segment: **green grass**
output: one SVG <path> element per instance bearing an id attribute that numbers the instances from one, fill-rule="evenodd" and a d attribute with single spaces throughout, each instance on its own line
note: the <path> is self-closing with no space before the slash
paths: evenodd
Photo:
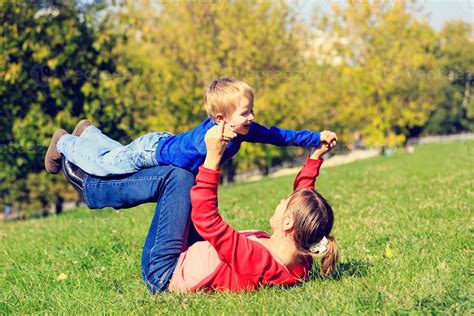
<path id="1" fill-rule="evenodd" d="M 289 288 L 273 287 L 250 293 L 194 294 L 177 295 L 168 293 L 150 296 L 140 278 L 140 253 L 154 206 L 150 204 L 123 211 L 108 210 L 94 211 L 79 209 L 59 216 L 20 222 L 0 223 L 0 313 L 101 313 L 105 312 L 126 313 L 249 314 L 380 313 L 453 313 L 472 314 L 473 196 L 474 157 L 465 154 L 466 143 L 453 143 L 417 146 L 415 154 L 396 152 L 393 157 L 379 157 L 323 170 L 316 187 L 333 203 L 336 217 L 334 233 L 339 243 L 342 254 L 340 274 L 333 280 L 323 280 L 315 273 L 311 280 L 299 287 Z M 237 229 L 269 229 L 268 220 L 279 201 L 290 192 L 294 176 L 288 176 L 221 188 L 219 201 L 225 218 Z M 67 274 L 66 280 L 57 280 L 61 273 Z"/>

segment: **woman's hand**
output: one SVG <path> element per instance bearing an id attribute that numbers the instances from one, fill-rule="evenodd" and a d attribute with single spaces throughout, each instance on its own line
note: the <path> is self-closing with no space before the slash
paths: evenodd
<path id="1" fill-rule="evenodd" d="M 208 130 L 206 134 L 204 139 L 206 144 L 207 153 L 206 158 L 203 164 L 205 168 L 213 170 L 218 170 L 222 156 L 224 152 L 229 141 L 236 137 L 238 135 L 230 128 L 225 126 L 225 122 L 221 121 L 219 125 L 215 126 Z"/>

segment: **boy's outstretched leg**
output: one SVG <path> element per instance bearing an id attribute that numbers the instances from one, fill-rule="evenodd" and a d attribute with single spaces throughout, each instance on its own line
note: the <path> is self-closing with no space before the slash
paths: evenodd
<path id="1" fill-rule="evenodd" d="M 168 133 L 149 133 L 138 138 L 128 145 L 124 146 L 110 139 L 101 133 L 98 129 L 91 125 L 83 133 L 80 138 L 72 135 L 65 135 L 57 144 L 57 151 L 62 154 L 70 161 L 91 175 L 100 176 L 107 176 L 128 174 L 133 173 L 145 168 L 157 166 L 155 148 L 160 139 L 164 137 L 169 137 Z M 112 145 L 117 144 L 114 148 L 103 146 L 99 142 L 97 137 L 86 137 L 86 134 L 95 132 Z"/>
<path id="2" fill-rule="evenodd" d="M 123 147 L 123 145 L 117 141 L 112 139 L 106 135 L 98 128 L 93 125 L 88 121 L 90 125 L 86 126 L 85 119 L 76 126 L 79 131 L 81 127 L 80 125 L 83 121 L 82 127 L 86 127 L 81 131 L 80 137 L 92 141 L 93 141 L 101 146 L 110 150 L 119 147 Z"/>
<path id="3" fill-rule="evenodd" d="M 57 149 L 57 145 L 61 137 L 68 134 L 66 130 L 62 129 L 59 129 L 54 132 L 44 160 L 45 168 L 49 173 L 56 174 L 61 170 L 61 155 Z"/>
<path id="4" fill-rule="evenodd" d="M 105 162 L 102 158 L 107 156 L 111 149 L 101 146 L 98 142 L 81 137 L 79 137 L 68 134 L 63 136 L 60 141 L 57 142 L 57 151 L 61 154 L 68 160 L 90 174 L 97 176 L 107 176 L 113 174 L 119 174 L 119 170 L 114 170 L 112 165 L 108 167 L 107 164 L 111 164 L 113 163 L 110 161 Z"/>
<path id="5" fill-rule="evenodd" d="M 114 140 L 102 133 L 102 131 L 93 125 L 90 121 L 86 119 L 81 119 L 76 125 L 72 134 L 74 136 L 81 137 L 94 141 L 103 147 L 111 149 L 118 147 L 123 146 L 122 144 Z"/>

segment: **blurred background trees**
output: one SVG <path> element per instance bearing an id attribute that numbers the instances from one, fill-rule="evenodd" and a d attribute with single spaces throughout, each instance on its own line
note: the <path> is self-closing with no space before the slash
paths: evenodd
<path id="1" fill-rule="evenodd" d="M 474 130 L 474 102 L 472 96 L 474 65 L 473 25 L 452 20 L 438 33 L 416 14 L 421 8 L 415 1 L 397 1 L 393 7 L 384 2 L 348 1 L 346 5 L 332 5 L 330 12 L 318 10 L 301 15 L 296 4 L 285 0 L 227 1 L 180 1 L 138 0 L 134 1 L 30 0 L 5 0 L 0 2 L 0 101 L 0 207 L 8 203 L 27 213 L 42 211 L 58 201 L 75 199 L 75 195 L 62 177 L 53 177 L 43 172 L 43 157 L 53 131 L 60 126 L 71 131 L 78 119 L 87 117 L 113 138 L 125 143 L 145 132 L 165 130 L 176 133 L 192 128 L 206 116 L 202 101 L 203 91 L 212 80 L 221 76 L 233 76 L 249 83 L 256 92 L 256 118 L 259 123 L 296 129 L 335 130 L 346 145 L 351 143 L 354 132 L 359 132 L 368 146 L 384 148 L 403 144 L 407 137 L 428 134 L 442 134 Z M 255 167 L 264 168 L 293 156 L 298 150 L 245 143 L 233 162 L 233 167 L 242 170 Z"/>

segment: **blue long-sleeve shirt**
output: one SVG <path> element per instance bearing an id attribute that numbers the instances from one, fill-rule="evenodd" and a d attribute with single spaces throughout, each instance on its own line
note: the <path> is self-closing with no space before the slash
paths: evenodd
<path id="1" fill-rule="evenodd" d="M 208 118 L 191 130 L 163 139 L 158 144 L 156 150 L 156 160 L 161 165 L 172 165 L 186 169 L 197 175 L 198 168 L 204 163 L 207 152 L 204 137 L 208 130 L 217 124 Z M 297 131 L 279 128 L 274 126 L 267 128 L 252 121 L 247 135 L 242 135 L 238 134 L 233 140 L 229 142 L 221 160 L 221 166 L 229 160 L 237 153 L 240 148 L 242 142 L 246 142 L 270 144 L 278 146 L 290 146 L 317 147 L 320 143 L 320 133 L 307 130 Z"/>

